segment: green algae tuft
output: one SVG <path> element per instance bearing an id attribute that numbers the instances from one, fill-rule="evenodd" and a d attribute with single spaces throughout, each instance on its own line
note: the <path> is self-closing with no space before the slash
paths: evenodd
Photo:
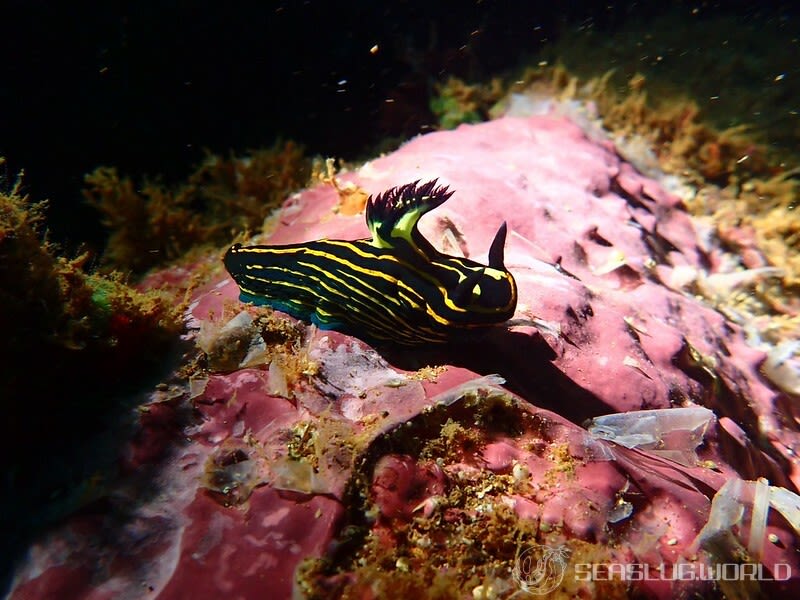
<path id="1" fill-rule="evenodd" d="M 97 424 L 115 405 L 111 400 L 146 376 L 165 367 L 165 358 L 175 346 L 183 329 L 182 308 L 171 296 L 159 291 L 140 291 L 129 286 L 119 273 L 104 275 L 87 272 L 88 254 L 72 258 L 60 255 L 57 247 L 48 240 L 42 226 L 47 203 L 32 201 L 21 193 L 21 180 L 0 193 L 0 300 L 3 335 L 0 344 L 3 366 L 0 372 L 4 417 L 0 432 L 7 462 L 25 462 L 96 429 Z"/>

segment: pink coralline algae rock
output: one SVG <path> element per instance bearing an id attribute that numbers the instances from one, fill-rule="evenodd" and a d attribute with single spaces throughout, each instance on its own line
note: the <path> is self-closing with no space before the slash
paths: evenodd
<path id="1" fill-rule="evenodd" d="M 797 424 L 782 419 L 776 407 L 785 400 L 758 375 L 763 354 L 746 346 L 740 329 L 674 284 L 673 270 L 713 266 L 713 251 L 701 248 L 680 202 L 619 158 L 611 144 L 590 142 L 578 127 L 561 118 L 504 119 L 418 137 L 394 152 L 341 177 L 339 189 L 349 183 L 374 194 L 407 182 L 437 178 L 457 193 L 420 223 L 421 232 L 441 251 L 482 261 L 501 222 L 509 223 L 506 264 L 520 286 L 515 321 L 459 348 L 379 354 L 358 340 L 255 310 L 240 311 L 234 281 L 221 277 L 196 293 L 188 315 L 194 337 L 205 352 L 212 372 L 155 392 L 139 412 L 139 430 L 121 461 L 123 475 L 101 503 L 39 538 L 16 573 L 10 598 L 238 598 L 335 597 L 347 590 L 351 597 L 402 597 L 447 584 L 458 597 L 508 597 L 535 584 L 513 569 L 520 546 L 560 546 L 557 588 L 565 595 L 587 597 L 611 591 L 663 598 L 736 592 L 734 585 L 695 578 L 600 582 L 577 577 L 577 563 L 649 564 L 660 573 L 682 566 L 738 564 L 748 557 L 779 581 L 749 582 L 776 598 L 797 594 L 798 558 L 795 512 L 762 514 L 765 502 L 747 496 L 711 501 L 727 480 L 767 478 L 770 502 L 792 502 L 799 481 Z M 362 215 L 346 216 L 336 210 L 339 197 L 334 186 L 319 186 L 288 198 L 266 243 L 292 243 L 323 238 L 352 239 L 369 236 Z M 598 418 L 587 432 L 586 420 L 607 414 L 670 408 L 627 416 L 657 422 L 656 430 Z M 723 527 L 703 529 L 712 513 Z M 444 368 L 413 370 L 437 363 Z"/>

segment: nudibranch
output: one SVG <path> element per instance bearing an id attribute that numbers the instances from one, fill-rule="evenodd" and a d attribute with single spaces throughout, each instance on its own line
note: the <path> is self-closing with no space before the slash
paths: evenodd
<path id="1" fill-rule="evenodd" d="M 266 305 L 323 328 L 337 330 L 373 343 L 410 346 L 452 342 L 478 329 L 502 323 L 513 316 L 517 302 L 517 287 L 513 275 L 504 267 L 505 222 L 500 226 L 490 247 L 487 266 L 471 260 L 441 253 L 418 231 L 417 223 L 422 216 L 447 201 L 454 193 L 434 180 L 420 185 L 419 181 L 394 188 L 367 200 L 366 222 L 373 237 L 351 241 L 325 239 L 298 244 L 284 245 L 231 246 L 224 258 L 224 265 L 240 288 L 240 300 L 258 305 Z"/>

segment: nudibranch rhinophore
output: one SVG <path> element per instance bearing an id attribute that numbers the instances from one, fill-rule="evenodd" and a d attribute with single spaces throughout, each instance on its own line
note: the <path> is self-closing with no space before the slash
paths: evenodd
<path id="1" fill-rule="evenodd" d="M 501 225 L 490 247 L 487 265 L 438 252 L 418 231 L 417 224 L 422 216 L 447 201 L 454 193 L 434 180 L 420 185 L 419 181 L 394 188 L 367 200 L 366 219 L 372 238 L 350 241 L 326 239 L 290 245 L 231 246 L 224 258 L 224 265 L 240 288 L 240 300 L 258 305 L 266 305 L 323 328 L 337 330 L 374 343 L 410 346 L 452 342 L 475 330 L 504 322 L 513 316 L 517 302 L 517 287 L 513 275 L 504 267 L 505 222 Z"/>

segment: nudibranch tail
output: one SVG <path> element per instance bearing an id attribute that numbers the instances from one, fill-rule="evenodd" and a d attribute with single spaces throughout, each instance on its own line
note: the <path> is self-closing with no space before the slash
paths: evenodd
<path id="1" fill-rule="evenodd" d="M 517 287 L 513 276 L 504 266 L 504 250 L 507 228 L 505 222 L 500 226 L 490 247 L 487 265 L 440 253 L 418 232 L 417 223 L 422 215 L 445 202 L 453 193 L 435 180 L 421 185 L 417 182 L 391 189 L 369 200 L 367 206 L 367 223 L 374 237 L 360 240 L 320 240 L 292 245 L 242 247 L 239 243 L 229 249 L 224 258 L 226 268 L 239 286 L 241 300 L 269 306 L 325 328 L 338 330 L 372 342 L 409 346 L 449 342 L 476 330 L 506 321 L 514 315 L 517 302 Z"/>

